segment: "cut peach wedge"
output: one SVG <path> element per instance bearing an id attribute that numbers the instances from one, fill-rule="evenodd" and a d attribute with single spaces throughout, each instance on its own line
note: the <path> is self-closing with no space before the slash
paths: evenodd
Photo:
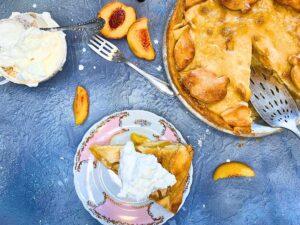
<path id="1" fill-rule="evenodd" d="M 255 173 L 251 167 L 243 163 L 239 162 L 227 162 L 229 163 L 224 163 L 217 167 L 215 171 L 214 170 L 213 178 L 215 181 L 220 179 L 238 177 L 251 177 L 255 176 Z"/>
<path id="2" fill-rule="evenodd" d="M 133 53 L 138 57 L 143 59 L 150 60 L 154 60 L 156 55 L 155 51 L 152 44 L 148 28 L 148 19 L 146 18 L 140 18 L 142 19 L 138 19 L 135 23 L 133 23 L 129 30 L 127 34 L 127 38 L 128 44 Z"/>
<path id="3" fill-rule="evenodd" d="M 132 133 L 130 137 L 131 141 L 135 144 L 133 145 L 141 145 L 145 143 L 150 141 L 147 137 L 136 133 Z"/>
<path id="4" fill-rule="evenodd" d="M 106 21 L 105 25 L 101 31 L 102 35 L 108 38 L 115 39 L 120 39 L 126 36 L 127 32 L 130 27 L 136 20 L 136 14 L 135 9 L 131 7 L 124 4 L 120 2 L 114 1 L 116 2 L 111 2 L 104 6 L 98 14 L 99 15 L 97 16 L 102 18 Z"/>
<path id="5" fill-rule="evenodd" d="M 88 115 L 89 109 L 89 97 L 87 91 L 81 86 L 77 86 L 76 91 L 76 93 L 73 104 L 73 113 L 74 111 L 75 121 L 76 125 L 80 125 L 83 124 L 86 119 Z"/>

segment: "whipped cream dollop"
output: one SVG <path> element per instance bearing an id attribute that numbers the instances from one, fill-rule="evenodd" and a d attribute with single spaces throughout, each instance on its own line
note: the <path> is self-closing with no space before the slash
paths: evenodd
<path id="1" fill-rule="evenodd" d="M 31 13 L 13 13 L 9 19 L 0 20 L 0 74 L 9 80 L 13 82 L 30 86 L 37 86 L 39 82 L 47 80 L 61 69 L 65 63 L 67 51 L 67 47 L 64 32 L 53 32 L 40 30 L 39 27 L 54 27 L 59 25 L 51 18 L 51 15 L 46 12 L 41 14 Z"/>
<path id="2" fill-rule="evenodd" d="M 125 198 L 136 201 L 141 201 L 147 199 L 151 193 L 159 189 L 164 189 L 175 184 L 176 180 L 175 176 L 162 167 L 161 163 L 158 163 L 157 159 L 154 155 L 146 154 L 142 154 L 135 151 L 134 143 L 128 141 L 125 146 L 121 150 L 120 157 L 119 176 L 122 182 L 122 186 L 119 194 L 117 195 L 120 197 Z"/>

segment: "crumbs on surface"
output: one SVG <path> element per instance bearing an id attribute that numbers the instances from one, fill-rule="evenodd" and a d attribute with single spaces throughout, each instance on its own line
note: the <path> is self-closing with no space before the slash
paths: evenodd
<path id="1" fill-rule="evenodd" d="M 240 148 L 244 147 L 245 145 L 245 137 L 244 139 L 242 136 L 241 141 L 237 146 Z"/>
<path id="2" fill-rule="evenodd" d="M 203 142 L 210 134 L 211 136 L 211 131 L 208 129 L 206 129 L 205 133 L 204 133 L 200 135 L 198 140 L 198 144 L 200 148 L 203 146 Z"/>
<path id="3" fill-rule="evenodd" d="M 78 70 L 79 68 L 79 72 L 80 71 L 84 70 L 84 66 L 83 65 L 79 65 Z"/>
<path id="4" fill-rule="evenodd" d="M 203 140 L 199 139 L 198 142 L 199 147 L 201 148 L 203 145 Z"/>

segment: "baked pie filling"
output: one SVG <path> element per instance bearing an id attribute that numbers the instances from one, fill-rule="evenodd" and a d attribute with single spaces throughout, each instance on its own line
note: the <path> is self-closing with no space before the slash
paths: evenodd
<path id="1" fill-rule="evenodd" d="M 162 166 L 165 169 L 176 177 L 176 183 L 170 187 L 166 189 L 161 189 L 152 193 L 149 198 L 154 201 L 172 213 L 176 214 L 183 200 L 183 196 L 188 180 L 190 167 L 192 166 L 193 150 L 191 145 L 184 145 L 177 143 L 173 143 L 166 141 L 151 142 L 146 141 L 145 143 L 139 144 L 135 141 L 136 147 L 135 145 L 136 151 L 140 153 L 154 155 Z M 98 160 L 107 168 L 113 170 L 117 175 L 119 172 L 120 160 L 120 156 L 121 146 L 105 146 L 95 145 L 90 147 L 90 150 L 97 160 Z"/>
<path id="2" fill-rule="evenodd" d="M 170 21 L 167 34 L 168 64 L 173 81 L 180 93 L 191 106 L 216 125 L 232 130 L 237 133 L 250 133 L 253 115 L 248 103 L 251 97 L 250 82 L 251 66 L 256 62 L 271 71 L 280 81 L 284 83 L 295 96 L 300 97 L 300 48 L 300 14 L 296 10 L 300 8 L 297 3 L 293 2 L 265 0 L 222 0 L 218 1 L 214 0 L 201 1 L 195 0 L 178 0 L 174 13 Z"/>

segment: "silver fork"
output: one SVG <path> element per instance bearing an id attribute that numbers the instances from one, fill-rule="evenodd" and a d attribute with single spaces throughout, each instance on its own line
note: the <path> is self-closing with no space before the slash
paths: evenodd
<path id="1" fill-rule="evenodd" d="M 89 47 L 95 52 L 103 58 L 109 61 L 111 61 L 119 63 L 124 63 L 126 64 L 135 70 L 144 77 L 160 91 L 163 93 L 173 96 L 174 94 L 170 88 L 168 83 L 165 82 L 151 75 L 139 68 L 124 57 L 123 53 L 114 45 L 105 39 L 98 35 L 94 35 L 90 41 Z"/>
<path id="2" fill-rule="evenodd" d="M 299 123 L 299 118 L 300 114 L 298 109 L 296 103 L 284 85 L 279 83 L 270 73 L 270 72 L 263 68 L 257 66 L 251 68 L 251 78 L 250 82 L 252 93 L 253 91 L 251 101 L 253 105 L 257 111 L 264 121 L 272 127 L 279 127 L 287 129 L 291 131 L 300 139 L 300 132 L 297 127 L 297 123 Z"/>

